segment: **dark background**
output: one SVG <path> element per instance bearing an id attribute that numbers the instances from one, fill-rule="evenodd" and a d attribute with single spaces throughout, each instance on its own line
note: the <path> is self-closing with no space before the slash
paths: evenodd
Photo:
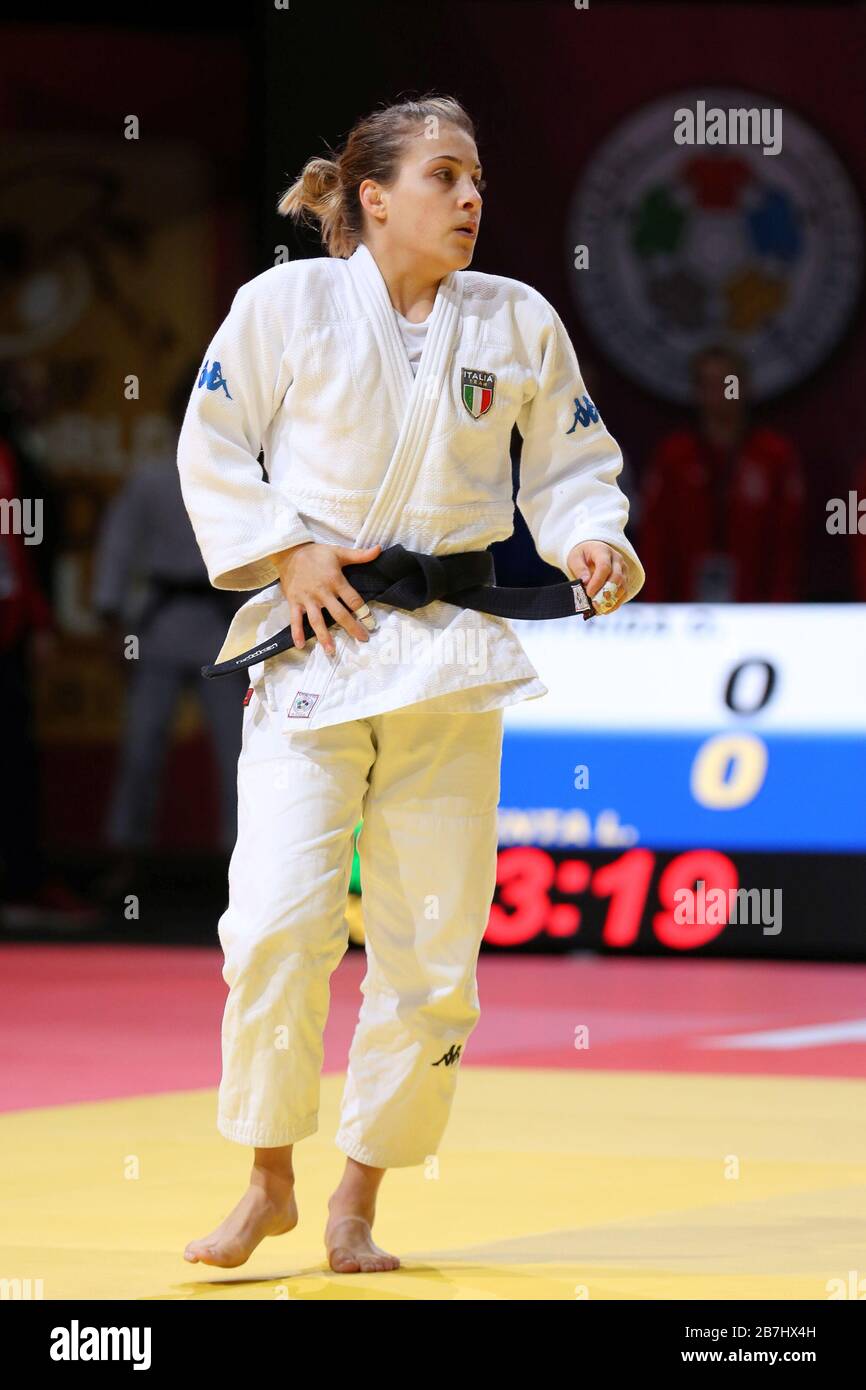
<path id="1" fill-rule="evenodd" d="M 609 428 L 624 449 L 627 483 L 637 493 L 646 456 L 659 437 L 684 421 L 684 411 L 628 380 L 586 330 L 570 292 L 563 237 L 567 209 L 582 168 L 600 142 L 626 114 L 663 93 L 702 84 L 743 86 L 800 115 L 832 146 L 864 202 L 866 14 L 862 5 L 618 4 L 593 1 L 584 13 L 567 3 L 456 3 L 360 6 L 293 2 L 286 11 L 258 1 L 227 13 L 212 6 L 119 7 L 114 15 L 40 7 L 37 18 L 10 13 L 0 30 L 0 118 L 8 148 L 43 162 L 61 137 L 125 161 L 119 228 L 94 204 L 91 254 L 113 268 L 106 303 L 127 336 L 119 361 L 100 321 L 84 319 L 71 330 L 54 360 L 54 408 L 99 413 L 106 407 L 111 371 L 138 371 L 151 388 L 148 409 L 165 413 L 170 385 L 187 359 L 197 360 L 239 285 L 274 263 L 275 247 L 287 244 L 293 257 L 321 254 L 317 235 L 276 215 L 277 198 L 308 157 L 340 146 L 355 120 L 378 105 L 433 88 L 460 98 L 475 120 L 487 184 L 482 230 L 472 268 L 528 281 L 560 311 Z M 43 768 L 42 799 L 45 843 L 74 866 L 98 855 L 124 691 L 95 632 L 62 630 L 62 661 L 38 677 L 37 705 Z M 803 597 L 824 602 L 853 599 L 850 548 L 834 543 L 825 528 L 825 500 L 846 494 L 854 468 L 866 454 L 866 338 L 860 302 L 843 338 L 808 380 L 760 408 L 760 419 L 791 436 L 805 460 L 810 494 Z M 49 449 L 42 461 L 50 477 L 51 543 L 38 562 L 58 613 L 78 564 L 83 594 L 98 518 L 129 463 L 107 469 L 59 465 Z M 177 726 L 160 810 L 157 848 L 166 855 L 212 854 L 216 848 L 211 755 L 192 702 Z M 519 518 L 514 540 L 496 549 L 499 580 L 515 583 L 562 577 L 539 562 Z M 182 208 L 154 182 L 154 167 L 169 165 L 183 151 L 206 173 L 201 191 Z M 67 190 L 63 182 L 39 204 L 42 249 L 69 237 Z M 136 316 L 123 308 L 145 275 L 164 287 L 163 337 L 148 331 L 146 294 Z M 142 139 L 124 147 L 119 134 L 126 113 L 140 117 Z M 173 225 L 193 219 L 201 234 L 175 236 Z M 8 188 L 0 214 L 5 229 L 17 194 Z M 187 308 L 179 292 L 194 283 L 197 308 Z"/>

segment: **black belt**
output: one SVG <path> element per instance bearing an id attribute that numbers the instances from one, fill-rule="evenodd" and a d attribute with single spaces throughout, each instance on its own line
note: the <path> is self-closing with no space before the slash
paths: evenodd
<path id="1" fill-rule="evenodd" d="M 408 551 L 400 543 L 383 550 L 375 560 L 343 566 L 346 579 L 365 601 L 375 601 L 411 612 L 437 600 L 502 617 L 529 619 L 553 619 L 581 613 L 586 620 L 596 611 L 580 580 L 537 587 L 496 587 L 494 561 L 489 551 L 472 551 L 440 556 Z M 201 667 L 202 675 L 208 678 L 228 674 L 253 665 L 295 646 L 290 626 L 286 627 L 264 642 L 229 660 Z M 306 641 L 315 634 L 305 614 L 302 625 Z M 328 627 L 337 621 L 326 608 L 322 614 Z"/>

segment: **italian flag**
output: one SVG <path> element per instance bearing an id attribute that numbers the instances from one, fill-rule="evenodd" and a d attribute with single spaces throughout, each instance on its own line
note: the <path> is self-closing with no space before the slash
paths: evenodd
<path id="1" fill-rule="evenodd" d="M 485 387 L 474 386 L 468 384 L 463 386 L 463 399 L 471 415 L 476 419 L 482 415 L 489 409 L 492 398 L 492 389 Z"/>

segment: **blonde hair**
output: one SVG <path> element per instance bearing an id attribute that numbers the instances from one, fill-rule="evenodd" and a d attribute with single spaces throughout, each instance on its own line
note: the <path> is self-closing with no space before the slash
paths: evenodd
<path id="1" fill-rule="evenodd" d="M 352 254 L 363 238 L 363 212 L 358 194 L 363 179 L 371 178 L 388 187 L 396 181 L 406 142 L 423 124 L 432 119 L 458 127 L 476 139 L 475 124 L 460 103 L 454 98 L 429 92 L 415 100 L 408 100 L 375 110 L 354 125 L 340 151 L 331 158 L 317 156 L 309 159 L 298 177 L 282 195 L 277 205 L 278 213 L 309 223 L 312 219 L 319 223 L 321 237 L 329 256 L 346 258 Z"/>

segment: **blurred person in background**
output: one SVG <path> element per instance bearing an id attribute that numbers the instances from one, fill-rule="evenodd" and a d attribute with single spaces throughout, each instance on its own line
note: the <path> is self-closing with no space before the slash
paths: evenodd
<path id="1" fill-rule="evenodd" d="M 647 576 L 642 599 L 660 602 L 781 602 L 801 599 L 802 555 L 806 493 L 802 463 L 792 441 L 780 432 L 752 423 L 750 416 L 748 367 L 743 358 L 733 350 L 718 344 L 701 350 L 692 361 L 693 400 L 698 415 L 693 425 L 671 432 L 654 448 L 643 481 L 640 510 L 640 546 Z M 738 395 L 729 399 L 725 380 L 733 374 L 738 380 Z"/>
<path id="2" fill-rule="evenodd" d="M 49 871 L 40 836 L 40 760 L 35 730 L 34 689 L 37 673 L 56 656 L 58 634 L 46 590 L 50 585 L 56 527 L 52 493 L 31 443 L 35 424 L 45 407 L 48 375 L 42 363 L 18 361 L 6 365 L 0 375 L 0 718 L 4 732 L 2 789 L 0 799 L 0 923 L 10 929 L 82 924 L 95 918 L 94 909 L 58 875 Z"/>
<path id="3" fill-rule="evenodd" d="M 106 508 L 96 548 L 92 601 L 113 655 L 124 663 L 129 680 L 116 779 L 107 818 L 106 834 L 111 860 L 95 889 L 104 902 L 124 893 L 143 874 L 145 857 L 153 850 L 157 803 L 176 710 L 183 689 L 193 686 L 210 727 L 219 772 L 221 848 L 228 856 L 236 838 L 236 768 L 240 750 L 245 672 L 219 680 L 204 680 L 200 668 L 211 660 L 240 601 L 237 595 L 212 588 L 183 502 L 174 452 L 145 457 Z M 173 427 L 179 432 L 198 365 L 188 365 L 173 391 L 169 406 Z M 145 588 L 144 606 L 131 612 L 133 586 L 137 582 Z M 125 642 L 130 635 L 140 639 L 137 658 L 125 656 Z"/>

